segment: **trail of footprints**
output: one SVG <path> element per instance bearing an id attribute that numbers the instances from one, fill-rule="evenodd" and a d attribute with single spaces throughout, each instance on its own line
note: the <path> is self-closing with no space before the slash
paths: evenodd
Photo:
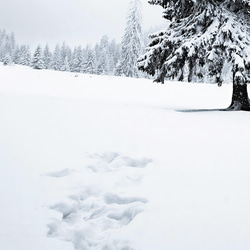
<path id="1" fill-rule="evenodd" d="M 69 197 L 67 197 L 67 201 L 55 204 L 50 208 L 62 213 L 62 219 L 55 219 L 48 225 L 49 229 L 48 236 L 73 242 L 75 250 L 132 250 L 131 244 L 127 240 L 116 239 L 115 235 L 115 231 L 127 226 L 138 214 L 144 211 L 147 200 L 141 197 L 128 195 L 126 193 L 126 188 L 130 188 L 137 185 L 143 177 L 143 170 L 152 160 L 147 158 L 139 159 L 134 159 L 126 156 L 122 156 L 117 153 L 106 153 L 102 154 L 94 154 L 89 156 L 93 163 L 87 166 L 93 177 L 98 177 L 94 180 L 100 180 L 100 183 L 92 183 L 81 188 Z M 73 174 L 81 174 L 67 169 L 62 171 L 47 174 L 47 177 L 54 178 L 61 178 Z"/>

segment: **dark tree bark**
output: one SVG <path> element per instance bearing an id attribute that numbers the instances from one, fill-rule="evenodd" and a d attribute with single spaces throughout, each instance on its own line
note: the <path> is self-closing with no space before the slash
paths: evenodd
<path id="1" fill-rule="evenodd" d="M 247 84 L 240 85 L 234 84 L 233 84 L 233 89 L 232 100 L 231 104 L 228 108 L 227 110 L 239 110 L 250 111 L 250 105 L 249 101 L 247 88 Z"/>
<path id="2" fill-rule="evenodd" d="M 250 104 L 248 96 L 247 83 L 245 78 L 239 78 L 235 76 L 237 74 L 233 73 L 233 89 L 232 100 L 231 104 L 228 108 L 227 110 L 237 110 L 250 111 Z"/>

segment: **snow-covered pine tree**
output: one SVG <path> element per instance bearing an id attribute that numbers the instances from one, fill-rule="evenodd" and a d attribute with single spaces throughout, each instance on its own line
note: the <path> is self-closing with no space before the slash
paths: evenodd
<path id="1" fill-rule="evenodd" d="M 20 64 L 20 60 L 19 60 L 21 52 L 19 47 L 20 46 L 16 45 L 15 50 L 12 57 L 14 63 L 16 64 Z"/>
<path id="2" fill-rule="evenodd" d="M 5 54 L 5 55 L 3 59 L 3 65 L 5 66 L 13 64 L 12 63 L 12 58 L 10 54 L 6 53 Z"/>
<path id="3" fill-rule="evenodd" d="M 61 60 L 62 62 L 60 70 L 63 71 L 70 71 L 70 67 L 69 64 L 71 53 L 71 48 L 70 50 L 69 45 L 68 47 L 64 41 L 63 43 L 60 50 L 61 56 Z"/>
<path id="4" fill-rule="evenodd" d="M 110 63 L 110 70 L 112 74 L 116 74 L 115 73 L 116 66 L 120 59 L 120 44 L 117 44 L 115 40 L 114 39 L 109 43 L 109 47 Z"/>
<path id="5" fill-rule="evenodd" d="M 126 26 L 124 35 L 122 39 L 121 47 L 121 58 L 116 70 L 116 75 L 124 75 L 128 77 L 138 77 L 139 75 L 138 69 L 136 65 L 138 58 L 142 51 L 143 44 L 143 39 L 141 23 L 141 5 L 140 0 L 131 0 L 129 4 L 129 8 L 127 18 Z"/>
<path id="6" fill-rule="evenodd" d="M 9 39 L 10 40 L 9 44 L 10 42 L 10 47 L 11 53 L 12 55 L 14 51 L 16 46 L 16 41 L 14 32 L 12 32 Z"/>
<path id="7" fill-rule="evenodd" d="M 12 63 L 16 47 L 15 37 L 13 32 L 9 35 L 5 30 L 1 31 L 0 29 L 0 61 L 3 61 L 5 65 L 8 65 Z"/>
<path id="8" fill-rule="evenodd" d="M 44 67 L 43 55 L 41 46 L 39 44 L 35 51 L 32 61 L 32 67 L 35 69 L 43 69 Z"/>
<path id="9" fill-rule="evenodd" d="M 23 57 L 22 62 L 23 65 L 30 66 L 31 62 L 31 53 L 29 45 L 26 45 L 25 48 L 24 54 L 21 56 Z"/>
<path id="10" fill-rule="evenodd" d="M 96 60 L 94 52 L 91 48 L 90 45 L 87 45 L 85 51 L 86 56 L 85 59 L 85 64 L 84 62 L 85 68 L 85 72 L 89 74 L 94 74 L 95 72 L 96 64 Z"/>
<path id="11" fill-rule="evenodd" d="M 14 63 L 22 65 L 30 66 L 31 57 L 30 50 L 29 46 L 23 45 L 21 45 L 19 49 L 19 46 L 16 46 L 15 52 L 13 57 Z"/>
<path id="12" fill-rule="evenodd" d="M 66 56 L 62 62 L 62 65 L 60 70 L 63 71 L 70 71 L 70 67 L 68 57 Z"/>
<path id="13" fill-rule="evenodd" d="M 59 44 L 57 44 L 54 50 L 52 61 L 52 69 L 57 70 L 55 71 L 60 71 L 62 64 L 61 53 Z"/>
<path id="14" fill-rule="evenodd" d="M 21 53 L 21 47 L 20 47 L 17 45 L 15 49 L 14 53 L 12 57 L 14 63 L 17 64 L 21 64 L 21 55 L 22 51 Z"/>
<path id="15" fill-rule="evenodd" d="M 49 69 L 52 68 L 52 64 L 51 66 L 52 63 L 53 55 L 50 51 L 49 45 L 47 43 L 46 45 L 43 52 L 44 63 L 44 67 L 45 69 Z"/>
<path id="16" fill-rule="evenodd" d="M 6 30 L 0 30 L 0 61 L 2 61 L 3 62 L 5 58 L 6 53 L 7 55 L 6 50 L 6 37 L 7 35 Z"/>
<path id="17" fill-rule="evenodd" d="M 166 31 L 151 35 L 152 40 L 146 52 L 138 61 L 138 68 L 152 75 L 156 75 L 156 81 L 164 83 L 164 79 L 172 79 L 183 80 L 185 68 L 188 73 L 188 80 L 192 81 L 195 75 L 201 78 L 208 74 L 220 85 L 227 78 L 226 74 L 232 74 L 233 90 L 232 102 L 228 110 L 250 110 L 250 106 L 247 91 L 247 83 L 249 82 L 250 64 L 250 43 L 249 38 L 250 26 L 250 4 L 248 0 L 152 0 L 148 3 L 164 7 L 164 17 L 171 22 Z"/>
<path id="18" fill-rule="evenodd" d="M 109 44 L 109 40 L 108 36 L 104 35 L 101 39 L 100 44 L 95 46 L 96 50 L 97 67 L 97 71 L 96 71 L 98 75 L 105 75 L 109 74 L 111 70 L 110 67 L 110 61 Z"/>
<path id="19" fill-rule="evenodd" d="M 73 72 L 82 72 L 83 66 L 83 50 L 81 46 L 78 46 L 74 48 L 71 61 L 70 66 L 70 71 Z"/>

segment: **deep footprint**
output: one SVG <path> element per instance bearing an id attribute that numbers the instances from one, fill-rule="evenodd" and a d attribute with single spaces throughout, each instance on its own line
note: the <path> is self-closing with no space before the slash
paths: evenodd
<path id="1" fill-rule="evenodd" d="M 144 209 L 142 205 L 135 204 L 137 205 L 133 205 L 126 208 L 124 210 L 120 209 L 119 210 L 108 213 L 107 216 L 108 218 L 113 219 L 117 221 L 119 221 L 120 224 L 126 226 L 124 225 L 128 225 L 138 214 L 143 212 L 144 210 Z"/>
<path id="2" fill-rule="evenodd" d="M 141 168 L 145 168 L 148 164 L 152 162 L 152 159 L 147 158 L 137 159 L 132 158 L 125 156 L 117 156 L 112 162 L 110 165 L 113 167 L 119 167 L 123 166 L 126 167 Z"/>
<path id="3" fill-rule="evenodd" d="M 62 214 L 59 219 L 54 219 L 48 226 L 49 229 L 48 236 L 59 238 L 72 242 L 76 250 L 88 249 L 99 250 L 132 250 L 129 242 L 121 241 L 112 236 L 116 230 L 128 226 L 135 218 L 139 214 L 145 211 L 147 199 L 137 196 L 132 196 L 126 195 L 126 191 L 127 187 L 131 188 L 131 185 L 140 184 L 145 167 L 152 162 L 152 159 L 144 158 L 137 159 L 120 155 L 115 152 L 108 152 L 101 154 L 94 154 L 89 156 L 91 159 L 91 166 L 86 165 L 82 175 L 86 174 L 86 168 L 93 170 L 87 172 L 91 181 L 74 188 L 75 192 L 71 195 L 63 202 L 59 202 L 50 208 Z M 46 176 L 58 178 L 65 177 L 71 174 L 75 170 L 65 169 L 60 171 L 46 174 Z M 81 174 L 80 170 L 77 175 Z"/>
<path id="4" fill-rule="evenodd" d="M 106 204 L 115 204 L 113 203 L 121 205 L 132 203 L 135 202 L 147 203 L 148 202 L 147 199 L 139 197 L 122 197 L 115 194 L 110 193 L 106 193 L 104 196 L 104 201 L 105 199 Z"/>

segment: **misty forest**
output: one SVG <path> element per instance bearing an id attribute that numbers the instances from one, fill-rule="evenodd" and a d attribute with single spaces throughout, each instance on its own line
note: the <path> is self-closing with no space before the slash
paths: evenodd
<path id="1" fill-rule="evenodd" d="M 84 47 L 79 45 L 72 49 L 68 46 L 66 42 L 59 44 L 52 50 L 48 44 L 43 47 L 39 44 L 32 53 L 28 45 L 20 45 L 16 42 L 15 35 L 13 32 L 9 34 L 4 29 L 0 31 L 0 60 L 5 65 L 17 64 L 29 66 L 35 69 L 51 69 L 59 71 L 68 71 L 72 72 L 105 75 L 112 75 L 132 77 L 139 77 L 146 76 L 146 74 L 140 73 L 136 66 L 137 60 L 142 51 L 144 44 L 148 43 L 148 34 L 150 31 L 143 32 L 141 25 L 140 0 L 135 0 L 130 2 L 124 35 L 121 44 L 115 42 L 115 40 L 111 40 L 105 35 L 101 38 L 100 42 L 93 46 L 89 45 Z"/>

